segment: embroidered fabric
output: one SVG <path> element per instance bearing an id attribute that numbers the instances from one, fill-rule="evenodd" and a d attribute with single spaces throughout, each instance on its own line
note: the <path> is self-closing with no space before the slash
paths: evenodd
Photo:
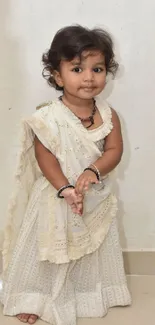
<path id="1" fill-rule="evenodd" d="M 108 176 L 102 183 L 94 186 L 90 189 L 84 200 L 84 212 L 82 218 L 74 214 L 64 200 L 60 201 L 56 195 L 56 191 L 48 181 L 43 176 L 37 165 L 34 155 L 33 139 L 36 134 L 40 140 L 50 151 L 54 153 L 58 160 L 64 173 L 73 185 L 78 177 L 84 169 L 103 154 L 95 144 L 96 141 L 102 141 L 108 135 L 112 128 L 111 115 L 111 110 L 106 103 L 96 102 L 103 120 L 103 125 L 96 129 L 89 131 L 83 127 L 81 122 L 61 101 L 57 100 L 37 111 L 31 118 L 23 122 L 23 135 L 21 152 L 16 177 L 16 188 L 10 201 L 9 210 L 9 218 L 5 233 L 5 237 L 3 253 L 4 267 L 6 269 L 14 247 L 21 226 L 23 221 L 23 216 L 26 212 L 29 220 L 38 210 L 38 251 L 40 260 L 48 260 L 53 263 L 68 263 L 69 261 L 78 259 L 86 254 L 90 254 L 98 248 L 103 241 L 108 231 L 113 218 L 116 214 L 117 208 L 116 198 L 111 193 L 110 185 Z M 37 195 L 37 203 L 31 207 L 27 208 L 30 195 Z M 34 186 L 37 194 L 33 190 Z"/>
<path id="2" fill-rule="evenodd" d="M 81 259 L 64 264 L 52 264 L 47 261 L 41 262 L 38 260 L 37 237 L 37 215 L 35 215 L 25 230 L 26 220 L 17 242 L 16 247 L 13 253 L 12 259 L 3 282 L 3 289 L 0 295 L 0 299 L 4 306 L 3 311 L 4 315 L 14 316 L 23 313 L 36 314 L 43 320 L 53 325 L 76 325 L 76 317 L 102 317 L 106 315 L 110 307 L 119 306 L 125 306 L 131 304 L 131 298 L 127 286 L 123 265 L 122 254 L 119 242 L 118 233 L 116 223 L 116 218 L 114 218 L 107 235 L 104 241 L 101 245 L 98 250 L 91 254 L 83 256 Z"/>
<path id="3" fill-rule="evenodd" d="M 51 109 L 53 115 L 57 102 L 39 110 L 29 122 L 24 122 L 22 146 L 16 178 L 16 187 L 9 205 L 9 218 L 6 230 L 3 254 L 4 260 L 3 285 L 0 294 L 0 300 L 4 306 L 3 313 L 10 316 L 14 316 L 21 313 L 36 314 L 43 320 L 53 325 L 76 325 L 76 317 L 100 317 L 105 316 L 109 308 L 115 306 L 125 306 L 131 304 L 131 298 L 127 287 L 123 264 L 122 254 L 118 237 L 117 222 L 115 216 L 117 207 L 115 198 L 111 193 L 110 184 L 108 175 L 100 187 L 93 187 L 85 201 L 85 212 L 83 218 L 68 213 L 68 207 L 64 205 L 58 206 L 61 200 L 57 201 L 55 193 L 52 188 L 39 169 L 34 158 L 33 143 L 34 133 L 38 135 L 46 147 L 55 153 L 59 158 L 60 164 L 64 164 L 64 153 L 60 149 L 59 139 L 64 140 L 60 135 L 64 127 L 63 120 L 61 125 L 54 124 L 52 129 L 47 127 L 47 112 Z M 104 138 L 112 129 L 110 109 L 105 105 L 103 111 L 103 127 L 87 132 L 80 126 L 86 150 L 87 158 L 85 163 L 89 163 L 103 153 Z M 69 169 L 69 161 L 66 160 L 65 171 L 73 182 L 84 167 L 83 162 L 85 156 L 81 154 L 80 168 L 74 171 Z M 86 137 L 94 141 L 93 156 L 89 155 L 89 147 Z M 74 127 L 74 135 L 71 131 L 72 138 L 77 141 L 78 155 L 81 147 Z M 67 155 L 75 149 L 68 142 Z M 62 211 L 67 212 L 68 218 L 63 218 L 65 214 L 61 215 Z M 53 142 L 51 145 L 51 129 L 53 133 Z M 22 188 L 23 183 L 26 187 Z M 44 261 L 45 257 L 49 260 Z M 75 157 L 75 165 L 77 166 Z"/>

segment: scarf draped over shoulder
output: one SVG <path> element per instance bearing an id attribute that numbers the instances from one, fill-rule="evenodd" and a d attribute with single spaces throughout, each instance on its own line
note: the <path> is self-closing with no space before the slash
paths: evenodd
<path id="1" fill-rule="evenodd" d="M 48 150 L 55 155 L 59 162 L 63 172 L 71 184 L 75 184 L 77 179 L 84 169 L 104 154 L 100 152 L 92 137 L 92 132 L 85 129 L 80 120 L 62 103 L 58 99 L 46 105 L 38 110 L 29 118 L 22 121 L 22 131 L 21 146 L 18 167 L 15 176 L 15 184 L 13 194 L 9 202 L 8 217 L 7 224 L 4 235 L 3 259 L 4 265 L 4 269 L 6 269 L 22 227 L 26 215 L 27 224 L 29 224 L 33 218 L 37 218 L 38 260 L 43 261 L 47 260 L 54 264 L 68 263 L 72 260 L 76 260 L 87 254 L 91 253 L 98 249 L 107 234 L 114 216 L 116 215 L 117 207 L 116 199 L 111 193 L 110 185 L 108 176 L 99 184 L 91 187 L 84 199 L 84 211 L 82 217 L 73 213 L 65 200 L 58 199 L 56 190 L 43 175 L 39 167 L 35 157 L 34 146 L 34 139 L 35 135 Z M 97 102 L 101 114 L 103 118 L 103 126 L 99 130 L 96 141 L 107 136 L 112 131 L 111 110 L 106 102 Z M 29 205 L 31 200 L 33 204 Z"/>

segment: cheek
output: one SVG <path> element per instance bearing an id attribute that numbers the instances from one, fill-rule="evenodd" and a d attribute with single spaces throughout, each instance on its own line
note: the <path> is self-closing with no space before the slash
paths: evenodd
<path id="1" fill-rule="evenodd" d="M 65 77 L 66 85 L 71 85 L 73 87 L 79 84 L 81 81 L 80 75 L 72 74 L 74 73 L 69 73 L 68 76 Z"/>
<path id="2" fill-rule="evenodd" d="M 98 84 L 101 86 L 105 86 L 106 82 L 106 74 L 102 75 L 100 75 L 98 79 Z"/>

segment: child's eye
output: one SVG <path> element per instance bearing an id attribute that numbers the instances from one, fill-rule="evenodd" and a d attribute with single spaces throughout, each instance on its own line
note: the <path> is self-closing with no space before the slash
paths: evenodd
<path id="1" fill-rule="evenodd" d="M 78 73 L 82 72 L 82 69 L 80 67 L 76 67 L 71 71 Z"/>
<path id="2" fill-rule="evenodd" d="M 94 72 L 98 73 L 103 72 L 103 68 L 94 68 Z"/>

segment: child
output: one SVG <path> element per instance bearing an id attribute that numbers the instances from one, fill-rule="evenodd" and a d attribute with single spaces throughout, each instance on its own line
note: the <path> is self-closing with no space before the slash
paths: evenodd
<path id="1" fill-rule="evenodd" d="M 62 91 L 62 96 L 38 109 L 31 117 L 23 122 L 23 136 L 18 169 L 16 175 L 16 186 L 13 197 L 10 202 L 8 224 L 6 228 L 3 255 L 3 287 L 1 295 L 5 315 L 16 316 L 24 323 L 34 324 L 38 318 L 55 325 L 76 325 L 76 317 L 101 317 L 105 315 L 110 307 L 130 305 L 131 301 L 126 282 L 116 222 L 117 201 L 111 192 L 109 173 L 117 166 L 121 159 L 123 149 L 121 131 L 119 119 L 115 111 L 109 107 L 107 103 L 100 100 L 96 97 L 104 90 L 107 73 L 115 74 L 118 67 L 114 57 L 112 40 L 108 33 L 103 30 L 95 29 L 91 30 L 78 26 L 71 26 L 58 31 L 48 52 L 43 55 L 44 75 L 50 86 Z"/>

